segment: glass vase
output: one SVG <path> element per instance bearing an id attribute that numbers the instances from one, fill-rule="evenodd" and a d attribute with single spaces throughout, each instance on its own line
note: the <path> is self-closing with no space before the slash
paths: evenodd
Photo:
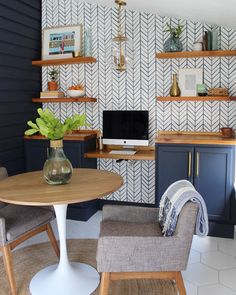
<path id="1" fill-rule="evenodd" d="M 183 45 L 181 41 L 180 42 L 180 38 L 176 37 L 172 34 L 171 35 L 165 42 L 163 48 L 164 48 L 164 52 L 179 52 L 183 50 Z"/>
<path id="2" fill-rule="evenodd" d="M 173 74 L 172 84 L 170 90 L 170 96 L 173 97 L 179 97 L 181 93 L 177 80 L 177 74 Z"/>
<path id="3" fill-rule="evenodd" d="M 43 174 L 45 179 L 48 184 L 56 185 L 61 184 L 65 184 L 69 182 L 72 176 L 73 170 L 72 166 L 70 162 L 66 157 L 63 150 L 63 144 L 62 140 L 57 140 L 53 141 L 50 141 L 50 150 L 48 154 L 48 158 L 45 163 L 43 169 Z"/>

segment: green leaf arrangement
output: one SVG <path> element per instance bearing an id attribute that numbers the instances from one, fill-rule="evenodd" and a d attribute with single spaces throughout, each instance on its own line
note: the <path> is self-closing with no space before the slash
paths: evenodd
<path id="1" fill-rule="evenodd" d="M 86 115 L 84 114 L 80 115 L 76 114 L 71 117 L 67 118 L 63 123 L 60 122 L 49 109 L 41 110 L 43 109 L 39 108 L 37 110 L 39 116 L 34 124 L 32 121 L 28 121 L 27 123 L 31 128 L 25 131 L 25 135 L 26 135 L 30 136 L 34 134 L 39 133 L 47 138 L 51 140 L 59 140 L 63 138 L 66 132 L 73 130 L 78 129 L 78 127 L 87 126 L 86 121 Z"/>
<path id="2" fill-rule="evenodd" d="M 176 38 L 179 38 L 181 34 L 183 31 L 183 25 L 180 25 L 180 24 L 175 28 L 173 27 L 169 24 L 167 24 L 167 27 L 165 31 L 168 32 L 172 33 L 170 34 L 172 35 Z"/>

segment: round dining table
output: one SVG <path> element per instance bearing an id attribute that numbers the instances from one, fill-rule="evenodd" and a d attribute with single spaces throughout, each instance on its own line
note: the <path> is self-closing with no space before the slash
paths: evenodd
<path id="1" fill-rule="evenodd" d="M 32 295 L 88 295 L 96 289 L 99 284 L 100 278 L 97 270 L 88 264 L 77 262 L 70 262 L 68 258 L 66 239 L 66 217 L 68 204 L 78 203 L 95 199 L 100 198 L 117 190 L 122 186 L 123 180 L 121 176 L 115 173 L 108 171 L 93 169 L 78 168 L 74 169 L 72 178 L 68 184 L 60 185 L 48 185 L 44 179 L 42 171 L 24 173 L 9 177 L 0 182 L 0 201 L 8 203 L 20 205 L 41 206 L 54 206 L 58 228 L 60 244 L 60 258 L 59 263 L 47 267 L 35 274 L 30 283 L 29 289 Z"/>

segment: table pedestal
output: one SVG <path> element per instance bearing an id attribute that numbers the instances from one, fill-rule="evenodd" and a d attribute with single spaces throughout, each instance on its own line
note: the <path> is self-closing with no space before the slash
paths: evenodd
<path id="1" fill-rule="evenodd" d="M 33 278 L 30 283 L 30 291 L 32 295 L 53 295 L 51 294 L 60 295 L 90 295 L 97 287 L 99 283 L 100 278 L 98 273 L 96 269 L 87 264 L 74 262 L 70 263 L 68 257 L 66 242 L 66 219 L 67 205 L 54 205 L 57 220 L 60 243 L 60 259 L 59 264 L 52 265 L 42 270 L 36 274 Z"/>

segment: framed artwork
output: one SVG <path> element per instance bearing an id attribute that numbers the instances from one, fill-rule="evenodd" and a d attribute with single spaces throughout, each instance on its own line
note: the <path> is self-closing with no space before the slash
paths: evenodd
<path id="1" fill-rule="evenodd" d="M 80 23 L 79 25 L 45 28 L 42 33 L 42 60 L 49 59 L 53 59 L 68 58 L 72 57 L 72 53 L 76 51 L 77 52 L 82 52 L 82 26 Z"/>
<path id="2" fill-rule="evenodd" d="M 186 68 L 182 69 L 179 69 L 179 85 L 181 92 L 181 96 L 197 96 L 197 84 L 202 84 L 203 82 L 203 69 L 199 69 L 195 68 L 192 69 Z"/>

